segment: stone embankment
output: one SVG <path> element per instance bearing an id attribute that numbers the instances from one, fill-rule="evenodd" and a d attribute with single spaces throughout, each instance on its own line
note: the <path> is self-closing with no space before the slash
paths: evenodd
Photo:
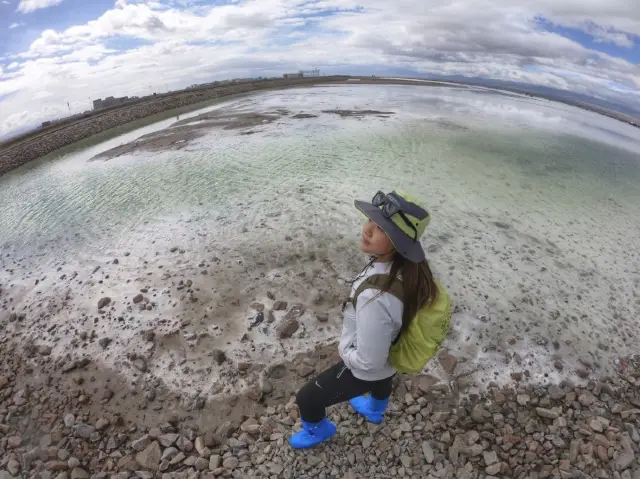
<path id="1" fill-rule="evenodd" d="M 94 115 L 78 121 L 58 126 L 36 134 L 31 134 L 24 138 L 11 142 L 0 150 L 0 175 L 61 148 L 118 126 L 163 112 L 223 97 L 267 89 L 302 86 L 344 80 L 344 77 L 334 76 L 313 78 L 261 80 L 218 85 L 213 87 L 179 92 L 149 98 L 149 100 L 125 106 L 104 112 L 98 112 Z"/>

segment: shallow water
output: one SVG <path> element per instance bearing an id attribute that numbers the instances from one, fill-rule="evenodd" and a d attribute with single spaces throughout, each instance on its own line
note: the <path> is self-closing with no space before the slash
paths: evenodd
<path id="1" fill-rule="evenodd" d="M 245 136 L 238 131 L 215 130 L 179 151 L 127 155 L 107 161 L 87 161 L 99 153 L 175 122 L 171 118 L 78 151 L 69 150 L 0 177 L 0 279 L 13 300 L 11 308 L 29 311 L 26 323 L 8 325 L 28 338 L 55 343 L 54 354 L 65 354 L 76 331 L 91 329 L 121 338 L 102 354 L 104 362 L 117 365 L 122 351 L 144 350 L 137 339 L 142 329 L 167 327 L 167 338 L 175 333 L 175 323 L 194 316 L 193 333 L 208 332 L 207 340 L 160 346 L 151 368 L 177 386 L 207 384 L 216 374 L 202 370 L 197 378 L 172 367 L 176 355 L 201 367 L 210 347 L 234 348 L 235 358 L 278 359 L 283 349 L 296 349 L 339 335 L 340 321 L 337 305 L 346 288 L 342 280 L 356 275 L 363 260 L 357 248 L 362 219 L 352 205 L 353 198 L 368 199 L 379 189 L 405 188 L 423 199 L 433 218 L 423 242 L 435 273 L 452 294 L 456 309 L 452 334 L 445 345 L 461 358 L 460 371 L 476 370 L 484 378 L 505 379 L 512 370 L 528 370 L 536 380 L 571 375 L 577 367 L 607 372 L 613 360 L 637 348 L 639 320 L 640 129 L 582 110 L 544 100 L 471 88 L 354 85 L 319 87 L 261 93 L 210 107 L 228 110 L 265 112 L 277 109 L 318 114 L 319 118 L 293 119 L 288 115 Z M 265 300 L 267 288 L 277 292 L 278 299 L 304 302 L 310 311 L 302 317 L 303 327 L 291 341 L 275 342 L 269 325 L 248 332 L 251 349 L 237 342 L 245 332 L 252 299 Z M 107 295 L 115 301 L 114 315 L 127 315 L 126 328 L 106 317 L 94 322 L 98 298 Z M 389 117 L 342 118 L 320 112 L 329 109 L 371 109 L 396 112 Z M 154 309 L 139 313 L 126 302 L 144 286 L 153 293 Z M 199 290 L 197 304 L 174 289 L 180 278 L 191 278 Z M 319 324 L 312 311 L 330 310 L 330 322 Z M 45 322 L 62 325 L 50 335 L 43 332 Z M 87 350 L 100 352 L 94 343 Z"/>

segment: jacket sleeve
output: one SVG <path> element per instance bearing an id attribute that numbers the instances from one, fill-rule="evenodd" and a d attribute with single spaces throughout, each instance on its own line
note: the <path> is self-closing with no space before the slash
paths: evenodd
<path id="1" fill-rule="evenodd" d="M 349 369 L 368 370 L 376 370 L 384 367 L 388 359 L 390 346 L 394 338 L 394 320 L 389 311 L 387 293 L 373 299 L 380 291 L 374 289 L 367 289 L 361 293 L 357 300 L 356 315 L 356 338 L 355 343 L 346 353 L 343 358 L 345 364 Z"/>

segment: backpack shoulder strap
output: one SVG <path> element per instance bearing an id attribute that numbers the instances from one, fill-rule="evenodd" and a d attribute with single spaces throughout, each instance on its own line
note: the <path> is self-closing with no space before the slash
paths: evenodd
<path id="1" fill-rule="evenodd" d="M 383 290 L 389 279 L 389 274 L 375 274 L 366 278 L 357 288 L 353 297 L 349 298 L 350 302 L 356 307 L 357 299 L 364 290 L 373 289 Z M 402 302 L 404 297 L 404 290 L 402 281 L 396 277 L 392 282 L 388 292 L 394 296 Z"/>

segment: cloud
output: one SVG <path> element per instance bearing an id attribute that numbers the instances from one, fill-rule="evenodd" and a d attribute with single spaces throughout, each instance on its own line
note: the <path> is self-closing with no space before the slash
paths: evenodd
<path id="1" fill-rule="evenodd" d="M 609 43 L 628 48 L 633 48 L 635 43 L 631 37 L 627 34 L 613 29 L 590 23 L 585 26 L 585 31 L 593 37 L 597 43 Z"/>
<path id="2" fill-rule="evenodd" d="M 30 13 L 37 10 L 54 6 L 59 5 L 64 0 L 21 0 L 16 11 L 23 13 Z"/>
<path id="3" fill-rule="evenodd" d="M 7 28 L 12 29 L 14 29 L 20 27 L 25 26 L 25 23 L 19 22 L 21 23 L 16 22 L 14 23 L 13 23 Z"/>
<path id="4" fill-rule="evenodd" d="M 404 71 L 427 75 L 444 73 L 532 83 L 624 102 L 640 107 L 640 67 L 623 58 L 597 52 L 557 33 L 542 30 L 537 19 L 543 17 L 555 25 L 582 30 L 597 40 L 627 50 L 635 48 L 634 40 L 640 32 L 640 10 L 634 7 L 635 0 L 524 0 L 516 3 L 509 0 L 430 0 L 427 13 L 422 0 L 368 0 L 365 7 L 356 7 L 351 0 L 243 0 L 208 6 L 188 0 L 137 2 L 117 1 L 114 6 L 93 20 L 61 30 L 45 29 L 25 51 L 6 56 L 0 78 L 0 108 L 6 113 L 0 121 L 0 135 L 56 115 L 68 115 L 67 101 L 75 113 L 90 108 L 90 99 L 112 95 L 145 95 L 151 90 L 177 89 L 195 83 L 233 77 L 279 75 L 285 71 L 318 67 L 325 71 L 349 72 L 357 70 Z"/>

